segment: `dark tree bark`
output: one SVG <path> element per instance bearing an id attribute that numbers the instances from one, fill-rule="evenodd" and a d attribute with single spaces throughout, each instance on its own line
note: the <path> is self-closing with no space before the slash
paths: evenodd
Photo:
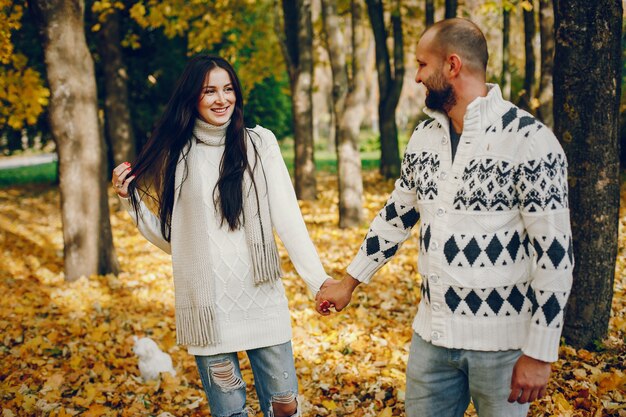
<path id="1" fill-rule="evenodd" d="M 435 8 L 434 4 L 434 0 L 425 0 L 425 24 L 427 28 L 434 24 Z"/>
<path id="2" fill-rule="evenodd" d="M 457 14 L 458 0 L 445 0 L 445 19 L 452 18 L 456 17 Z"/>
<path id="3" fill-rule="evenodd" d="M 554 79 L 554 110 L 555 132 L 562 141 L 568 160 L 572 226 L 575 258 L 574 282 L 566 314 L 564 333 L 566 341 L 576 347 L 590 348 L 607 334 L 611 305 L 617 248 L 620 194 L 618 148 L 619 126 L 619 102 L 621 90 L 621 61 L 622 3 L 614 0 L 599 0 L 591 2 L 586 0 L 555 0 L 554 4 L 556 41 Z"/>
<path id="4" fill-rule="evenodd" d="M 312 89 L 313 85 L 313 48 L 311 0 L 282 0 L 283 27 L 282 31 L 277 17 L 277 31 L 288 70 L 292 97 L 292 108 L 294 132 L 295 150 L 294 162 L 295 168 L 295 189 L 297 197 L 302 200 L 316 200 L 316 183 L 314 158 Z M 277 0 L 276 1 L 277 16 L 280 14 Z"/>
<path id="5" fill-rule="evenodd" d="M 119 269 L 112 242 L 106 189 L 103 175 L 103 141 L 98 128 L 96 83 L 93 60 L 88 50 L 84 30 L 84 2 L 79 0 L 52 0 L 44 1 L 34 0 L 29 2 L 42 38 L 47 75 L 51 93 L 49 113 L 51 130 L 56 140 L 59 157 L 60 190 L 64 241 L 64 256 L 65 278 L 69 281 L 94 274 L 117 273 Z"/>
<path id="6" fill-rule="evenodd" d="M 358 141 L 361 123 L 364 115 L 364 104 L 366 97 L 365 62 L 367 54 L 366 31 L 363 25 L 364 8 L 361 0 L 351 0 L 351 46 L 346 45 L 344 34 L 338 14 L 336 0 L 322 0 L 322 8 L 323 24 L 333 77 L 333 110 L 336 129 L 336 146 L 338 166 L 339 200 L 339 224 L 341 228 L 357 226 L 363 221 L 362 199 L 363 189 L 359 148 Z M 346 57 L 347 51 L 351 51 L 351 71 L 349 71 Z"/>
<path id="7" fill-rule="evenodd" d="M 553 89 L 552 82 L 554 62 L 554 12 L 552 0 L 539 0 L 539 14 L 541 46 L 540 56 L 541 54 L 541 71 L 537 96 L 539 101 L 539 106 L 537 110 L 538 117 L 548 126 L 552 128 L 554 126 L 553 109 Z"/>
<path id="8" fill-rule="evenodd" d="M 114 167 L 125 161 L 133 161 L 136 154 L 135 140 L 131 120 L 128 93 L 128 72 L 123 60 L 120 33 L 120 18 L 119 11 L 114 10 L 106 19 L 99 34 L 99 51 L 102 58 L 102 66 L 104 78 L 104 90 L 105 96 L 104 101 L 106 138 L 112 154 Z"/>
<path id="9" fill-rule="evenodd" d="M 510 40 L 510 10 L 507 6 L 503 6 L 503 28 L 502 61 L 502 69 L 501 80 L 502 92 L 505 99 L 510 100 L 511 98 L 511 75 L 509 66 L 510 64 L 510 53 L 509 48 Z"/>
<path id="10" fill-rule="evenodd" d="M 535 17 L 535 6 L 534 0 L 529 0 L 533 8 L 529 10 L 523 9 L 524 31 L 525 63 L 525 75 L 523 87 L 524 93 L 520 98 L 520 106 L 528 111 L 533 112 L 532 101 L 534 97 L 535 76 L 536 64 L 534 42 L 533 43 L 536 32 Z"/>
<path id="11" fill-rule="evenodd" d="M 394 8 L 391 14 L 391 20 L 393 31 L 393 53 L 393 75 L 387 43 L 387 32 L 384 21 L 384 10 L 381 0 L 366 0 L 369 16 L 375 39 L 375 46 L 376 64 L 380 97 L 379 102 L 379 121 L 381 149 L 380 173 L 387 178 L 393 178 L 398 176 L 400 172 L 400 159 L 398 145 L 398 135 L 395 117 L 395 112 L 401 93 L 404 75 L 402 23 L 399 0 L 394 1 Z"/>

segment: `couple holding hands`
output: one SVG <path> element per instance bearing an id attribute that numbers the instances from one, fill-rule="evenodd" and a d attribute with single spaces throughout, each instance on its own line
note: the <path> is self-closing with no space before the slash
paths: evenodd
<path id="1" fill-rule="evenodd" d="M 426 112 L 431 118 L 416 126 L 405 151 L 400 175 L 387 202 L 372 222 L 363 243 L 340 281 L 326 275 L 302 218 L 290 178 L 274 134 L 263 127 L 245 128 L 243 118 L 243 98 L 240 83 L 232 66 L 222 58 L 204 55 L 190 59 L 151 137 L 132 167 L 127 162 L 114 169 L 112 181 L 121 201 L 146 239 L 172 255 L 177 339 L 195 358 L 213 417 L 248 416 L 245 387 L 236 352 L 247 351 L 261 408 L 266 417 L 301 416 L 291 340 L 291 324 L 274 233 L 281 239 L 294 266 L 316 298 L 316 310 L 323 315 L 346 308 L 357 285 L 368 281 L 396 252 L 419 223 L 419 270 L 422 280 L 422 296 L 415 319 L 407 369 L 406 416 L 462 417 L 471 399 L 480 417 L 526 416 L 530 402 L 545 395 L 552 362 L 557 359 L 564 309 L 572 282 L 573 257 L 567 193 L 567 163 L 562 148 L 550 130 L 531 115 L 502 98 L 499 86 L 486 83 L 487 45 L 482 31 L 469 20 L 455 18 L 438 22 L 424 32 L 416 47 L 417 81 L 426 87 Z"/>

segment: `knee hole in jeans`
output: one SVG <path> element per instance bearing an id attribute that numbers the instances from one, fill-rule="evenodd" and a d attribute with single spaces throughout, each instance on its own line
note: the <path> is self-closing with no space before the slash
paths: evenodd
<path id="1" fill-rule="evenodd" d="M 271 401 L 271 406 L 273 413 L 273 417 L 287 417 L 294 416 L 298 410 L 297 397 L 295 393 L 291 392 L 288 393 L 272 396 Z"/>
<path id="2" fill-rule="evenodd" d="M 240 377 L 235 374 L 235 369 L 233 363 L 229 360 L 226 361 L 209 364 L 209 371 L 212 379 L 220 388 L 223 392 L 227 392 L 239 389 L 245 387 L 245 383 Z"/>

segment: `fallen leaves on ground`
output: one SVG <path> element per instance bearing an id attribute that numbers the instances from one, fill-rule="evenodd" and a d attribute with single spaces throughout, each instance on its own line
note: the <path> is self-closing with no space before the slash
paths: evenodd
<path id="1" fill-rule="evenodd" d="M 0 190 L 0 238 L 2 254 L 0 267 L 0 359 L 0 399 L 1 417 L 26 416 L 150 416 L 161 417 L 210 415 L 193 358 L 175 344 L 173 292 L 170 258 L 142 238 L 115 198 L 111 197 L 112 223 L 117 254 L 123 271 L 119 276 L 95 276 L 70 283 L 64 281 L 58 190 L 50 187 L 32 186 Z M 420 296 L 420 278 L 416 270 L 417 240 L 415 235 L 369 285 L 357 288 L 351 305 L 343 312 L 322 319 L 314 310 L 312 302 L 281 246 L 286 288 L 290 302 L 294 332 L 293 342 L 304 417 L 328 416 L 379 417 L 403 416 L 405 376 L 412 322 Z M 554 364 L 548 395 L 532 405 L 530 416 L 626 417 L 626 276 L 626 188 L 622 190 L 618 260 L 610 331 L 599 353 L 562 346 L 560 360 Z M 338 230 L 336 176 L 319 174 L 319 201 L 301 203 L 302 213 L 328 273 L 339 277 L 359 246 L 367 230 L 367 221 L 361 228 Z M 163 375 L 159 381 L 144 383 L 139 376 L 137 360 L 132 351 L 132 335 L 148 335 L 172 356 L 178 376 Z M 369 172 L 365 177 L 365 218 L 369 221 L 383 205 L 394 183 Z M 243 354 L 240 358 L 252 408 L 258 411 L 249 362 Z"/>

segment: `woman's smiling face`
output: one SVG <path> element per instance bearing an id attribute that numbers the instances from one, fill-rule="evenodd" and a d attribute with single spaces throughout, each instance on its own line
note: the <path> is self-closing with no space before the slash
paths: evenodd
<path id="1" fill-rule="evenodd" d="M 199 116 L 203 121 L 216 126 L 220 126 L 226 123 L 231 117 L 235 107 L 236 97 L 234 88 L 228 72 L 222 68 L 216 67 L 207 74 L 198 103 L 198 112 Z"/>

